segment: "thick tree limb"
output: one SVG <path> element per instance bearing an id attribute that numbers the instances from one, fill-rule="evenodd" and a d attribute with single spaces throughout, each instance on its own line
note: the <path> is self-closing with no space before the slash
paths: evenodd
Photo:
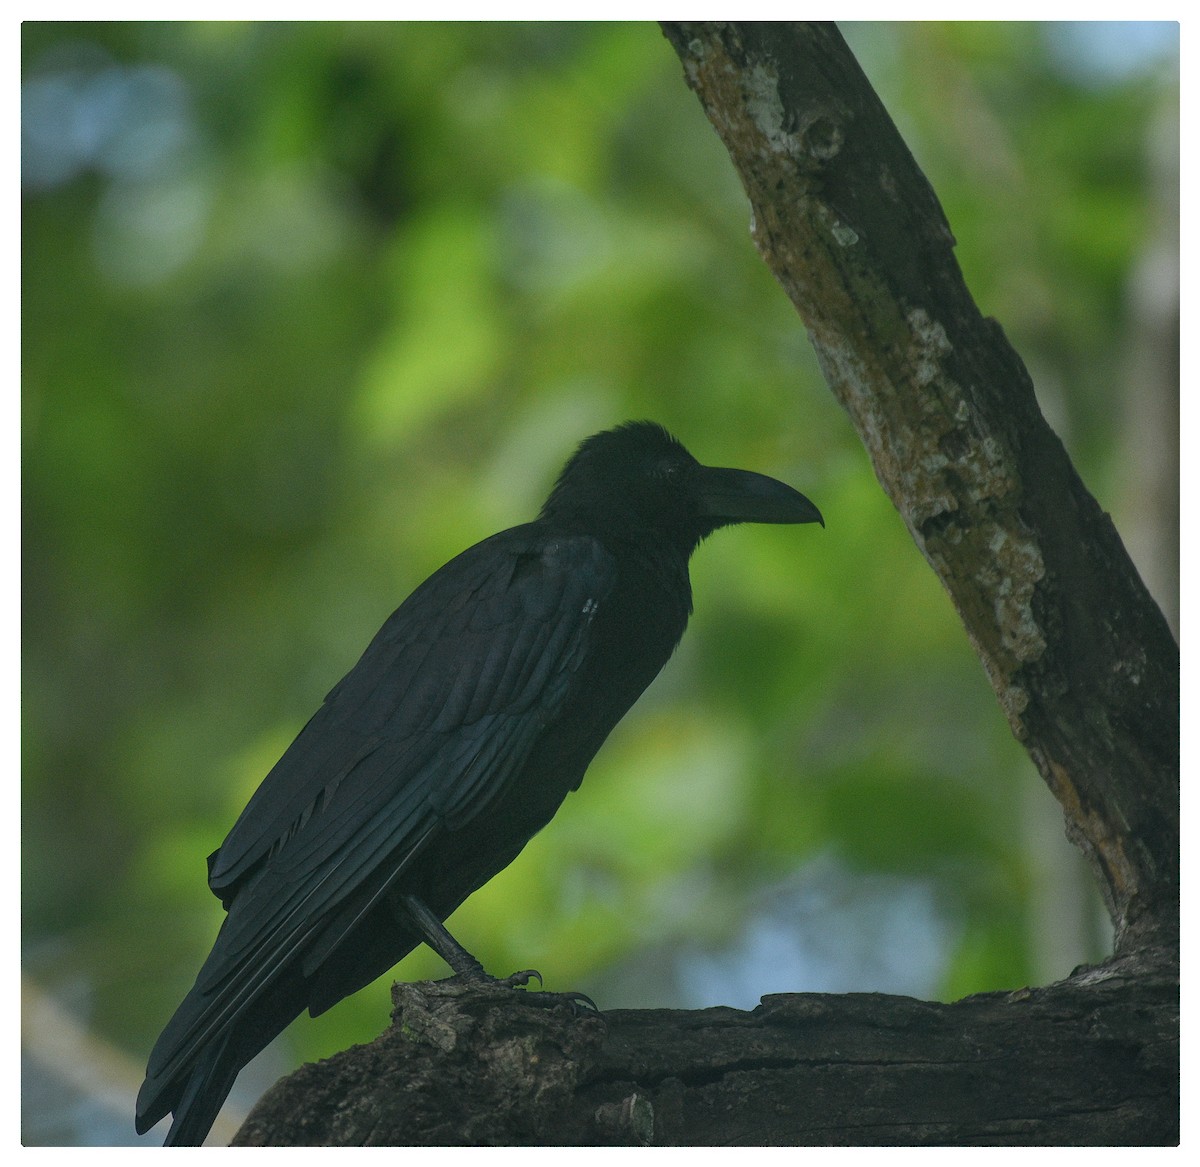
<path id="1" fill-rule="evenodd" d="M 268 1092 L 248 1118 L 234 1145 L 1162 1145 L 1178 1141 L 1176 984 L 1173 979 L 1110 967 L 1047 989 L 981 995 L 948 1005 L 877 994 L 770 996 L 752 1013 L 733 1009 L 613 1011 L 602 1019 L 536 1007 L 519 990 L 468 988 L 450 981 L 395 985 L 394 1025 L 377 1041 L 303 1068 Z"/>
<path id="2" fill-rule="evenodd" d="M 728 150 L 752 204 L 754 242 L 802 316 L 829 384 L 857 427 L 884 487 L 953 600 L 1012 727 L 1064 808 L 1070 835 L 1092 860 L 1114 921 L 1117 949 L 1176 943 L 1178 920 L 1178 651 L 1165 620 L 1143 585 L 1110 521 L 1080 481 L 1064 449 L 1041 415 L 1028 374 L 997 323 L 980 316 L 953 255 L 954 240 L 938 201 L 836 28 L 830 24 L 664 24 L 692 86 Z"/>

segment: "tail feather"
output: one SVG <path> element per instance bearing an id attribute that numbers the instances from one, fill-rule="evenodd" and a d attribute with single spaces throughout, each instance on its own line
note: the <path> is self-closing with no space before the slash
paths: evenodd
<path id="1" fill-rule="evenodd" d="M 202 1021 L 206 1002 L 194 990 L 183 1002 L 151 1053 L 147 1076 L 137 1098 L 135 1128 L 142 1134 L 171 1112 L 175 1117 L 164 1145 L 201 1145 L 242 1068 L 268 1044 L 304 1009 L 304 987 L 302 979 L 292 976 L 277 982 L 214 1032 L 193 1022 L 198 1017 Z M 188 1035 L 198 1031 L 204 1034 L 204 1041 L 179 1041 L 179 1034 Z"/>
<path id="2" fill-rule="evenodd" d="M 163 1146 L 198 1146 L 202 1145 L 234 1083 L 242 1064 L 236 1055 L 230 1057 L 227 1038 L 206 1048 L 194 1066 L 173 1109 L 173 1120 Z"/>

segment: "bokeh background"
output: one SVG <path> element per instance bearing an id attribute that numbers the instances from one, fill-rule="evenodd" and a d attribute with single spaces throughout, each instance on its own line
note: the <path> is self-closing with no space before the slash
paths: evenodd
<path id="1" fill-rule="evenodd" d="M 132 1100 L 150 1044 L 191 982 L 220 922 L 203 864 L 273 761 L 407 591 L 468 543 L 534 516 L 561 463 L 584 435 L 631 417 L 661 420 L 703 461 L 756 469 L 788 480 L 819 503 L 829 526 L 722 531 L 694 557 L 695 618 L 678 655 L 617 731 L 549 829 L 452 919 L 453 931 L 496 973 L 536 965 L 551 988 L 585 990 L 604 1007 L 754 1005 L 764 992 L 877 990 L 940 999 L 1052 980 L 1108 951 L 1110 927 L 1054 802 L 1008 729 L 949 603 L 878 486 L 850 425 L 822 383 L 801 324 L 750 244 L 747 202 L 668 45 L 653 24 L 24 24 L 23 29 L 23 798 L 24 1142 L 132 1144 Z M 945 205 L 969 284 L 1030 364 L 1044 409 L 1173 620 L 1177 614 L 1178 26 L 967 24 L 844 25 L 844 32 Z M 245 1073 L 226 1111 L 232 1123 L 281 1072 L 377 1034 L 387 1023 L 390 977 L 318 1019 L 299 1021 Z M 438 958 L 421 949 L 395 970 L 407 980 L 445 975 Z"/>

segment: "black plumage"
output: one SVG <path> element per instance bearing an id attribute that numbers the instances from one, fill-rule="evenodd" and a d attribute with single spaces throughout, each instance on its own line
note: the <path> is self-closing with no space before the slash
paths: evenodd
<path id="1" fill-rule="evenodd" d="M 423 940 L 434 946 L 460 975 L 484 977 L 483 969 L 441 928 L 440 921 L 513 859 L 578 784 L 603 740 L 673 653 L 692 609 L 687 563 L 698 542 L 720 526 L 745 521 L 788 523 L 821 522 L 817 508 L 796 490 L 761 475 L 702 466 L 660 426 L 640 421 L 588 438 L 569 461 L 537 520 L 500 533 L 465 551 L 431 576 L 398 608 L 265 779 L 209 863 L 209 883 L 228 913 L 193 987 L 156 1042 L 136 1105 L 139 1133 L 174 1112 L 168 1144 L 201 1143 L 241 1068 L 306 1007 L 315 1015 L 377 978 Z"/>

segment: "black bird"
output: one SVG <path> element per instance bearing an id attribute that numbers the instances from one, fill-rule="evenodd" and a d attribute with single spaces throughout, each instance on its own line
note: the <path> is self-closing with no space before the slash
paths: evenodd
<path id="1" fill-rule="evenodd" d="M 575 788 L 605 738 L 670 657 L 692 611 L 688 558 L 704 537 L 730 523 L 824 523 L 817 507 L 795 490 L 761 474 L 702 466 L 658 424 L 636 421 L 586 439 L 567 464 L 537 520 L 502 532 L 465 551 L 432 575 L 392 614 L 351 671 L 339 682 L 263 782 L 208 865 L 209 885 L 228 911 L 211 952 L 151 1054 L 135 1112 L 139 1134 L 173 1111 L 167 1144 L 201 1144 L 241 1068 L 306 1008 L 315 1016 L 378 977 L 424 940 L 464 979 L 492 980 L 440 923 L 471 894 L 509 864 Z"/>

